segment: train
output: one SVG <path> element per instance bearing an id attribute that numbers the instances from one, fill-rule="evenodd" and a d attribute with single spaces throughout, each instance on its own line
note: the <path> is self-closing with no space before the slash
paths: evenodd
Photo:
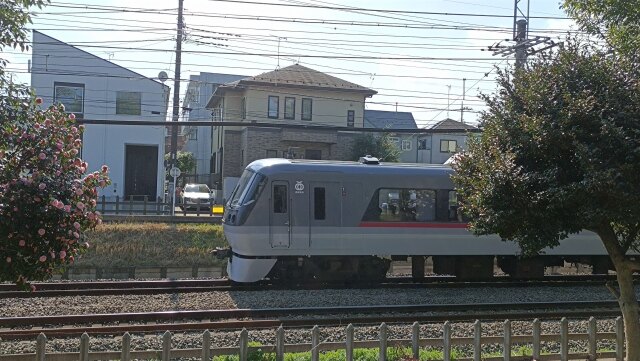
<path id="1" fill-rule="evenodd" d="M 219 258 L 228 257 L 227 274 L 232 281 L 246 283 L 261 281 L 297 282 L 311 279 L 331 282 L 351 280 L 372 281 L 385 279 L 392 260 L 411 260 L 412 277 L 424 278 L 425 260 L 430 256 L 434 273 L 452 275 L 465 280 L 493 278 L 495 265 L 513 278 L 538 278 L 544 276 L 545 266 L 562 266 L 566 262 L 577 262 L 593 266 L 593 273 L 605 273 L 612 267 L 606 251 L 596 234 L 586 231 L 572 235 L 555 248 L 543 250 L 538 256 L 522 258 L 519 246 L 515 242 L 502 240 L 497 235 L 475 236 L 468 230 L 467 221 L 458 204 L 458 198 L 451 177 L 453 169 L 448 165 L 387 163 L 366 155 L 358 162 L 285 159 L 261 159 L 248 164 L 226 203 L 222 221 L 229 248 L 218 252 Z"/>

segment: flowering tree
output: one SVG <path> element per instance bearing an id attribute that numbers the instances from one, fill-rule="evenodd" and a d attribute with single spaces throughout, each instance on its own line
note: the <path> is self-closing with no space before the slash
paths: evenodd
<path id="1" fill-rule="evenodd" d="M 103 166 L 101 171 L 85 175 L 88 165 L 79 158 L 83 126 L 77 126 L 74 115 L 64 113 L 64 108 L 60 104 L 41 111 L 36 103 L 41 103 L 40 99 L 19 102 L 14 98 L 4 97 L 5 105 L 10 107 L 2 111 L 0 126 L 0 280 L 14 282 L 24 288 L 29 288 L 30 281 L 47 279 L 70 263 L 89 245 L 83 241 L 83 232 L 100 224 L 100 216 L 96 209 L 97 187 L 104 187 L 109 183 L 107 166 Z"/>

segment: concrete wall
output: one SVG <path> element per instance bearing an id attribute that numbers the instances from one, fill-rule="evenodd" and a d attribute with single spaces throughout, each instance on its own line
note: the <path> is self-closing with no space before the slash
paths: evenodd
<path id="1" fill-rule="evenodd" d="M 54 100 L 54 82 L 84 84 L 84 119 L 111 120 L 162 121 L 166 120 L 167 103 L 169 89 L 162 84 L 38 32 L 34 32 L 33 37 L 31 75 L 31 85 L 37 96 L 43 98 L 43 107 L 51 105 Z M 111 168 L 110 174 L 113 184 L 99 193 L 106 196 L 124 195 L 124 150 L 126 144 L 157 146 L 158 150 L 157 196 L 162 196 L 164 183 L 164 144 L 165 128 L 156 126 L 119 126 L 98 124 L 86 126 L 83 141 L 82 158 L 89 163 L 89 172 L 97 170 L 104 164 Z M 116 115 L 116 96 L 118 91 L 141 92 L 141 115 Z"/>

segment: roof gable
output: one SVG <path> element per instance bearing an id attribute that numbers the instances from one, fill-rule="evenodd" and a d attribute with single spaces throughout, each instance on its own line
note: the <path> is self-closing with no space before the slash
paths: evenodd
<path id="1" fill-rule="evenodd" d="M 254 85 L 285 86 L 300 87 L 322 89 L 344 91 L 348 91 L 364 93 L 370 95 L 378 93 L 373 90 L 359 85 L 298 64 L 295 64 L 290 66 L 243 79 L 238 82 L 239 85 Z"/>
<path id="2" fill-rule="evenodd" d="M 364 126 L 367 127 L 383 129 L 385 128 L 394 129 L 417 129 L 416 123 L 411 112 L 398 112 L 374 110 L 364 110 Z"/>
<path id="3" fill-rule="evenodd" d="M 433 125 L 430 129 L 451 130 L 477 130 L 478 128 L 474 126 L 467 124 L 448 118 Z"/>
<path id="4" fill-rule="evenodd" d="M 105 64 L 106 68 L 110 68 L 108 76 L 113 76 L 110 71 L 115 68 L 116 68 L 124 74 L 119 76 L 124 78 L 128 77 L 147 80 L 154 82 L 168 90 L 169 88 L 167 85 L 160 82 L 153 78 L 151 78 L 114 63 L 74 46 L 59 40 L 36 30 L 33 30 L 32 49 L 32 54 L 33 54 L 40 50 L 40 45 L 51 46 L 58 46 L 61 48 L 57 52 L 58 55 L 64 53 L 63 47 L 67 47 L 87 55 L 87 56 L 96 61 Z M 90 73 L 97 76 L 105 75 L 97 72 Z M 70 75 L 68 74 L 54 74 L 57 75 Z M 73 75 L 78 75 L 74 73 Z"/>

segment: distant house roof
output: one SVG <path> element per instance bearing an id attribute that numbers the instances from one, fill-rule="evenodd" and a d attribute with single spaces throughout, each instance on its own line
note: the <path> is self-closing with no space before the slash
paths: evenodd
<path id="1" fill-rule="evenodd" d="M 391 111 L 369 110 L 364 110 L 364 127 L 385 129 L 383 128 L 398 129 L 417 129 L 416 123 L 411 112 L 397 112 Z"/>
<path id="2" fill-rule="evenodd" d="M 74 46 L 47 35 L 37 30 L 33 30 L 33 35 L 32 48 L 37 47 L 39 43 L 51 46 L 66 46 L 77 50 L 88 55 L 97 60 L 104 62 L 121 69 L 131 74 L 132 78 L 145 78 L 161 85 L 167 91 L 169 90 L 169 86 L 160 82 L 157 78 L 148 77 L 112 62 Z M 62 72 L 54 73 L 56 72 L 49 72 L 55 75 L 77 75 L 76 72 L 69 74 Z M 97 70 L 94 74 L 97 76 L 112 75 L 107 73 L 102 74 Z M 64 54 L 64 49 L 61 48 L 56 54 Z"/>
<path id="3" fill-rule="evenodd" d="M 222 73 L 217 73 L 201 72 L 197 75 L 191 75 L 190 80 L 195 81 L 199 81 L 204 83 L 219 84 L 224 84 L 242 79 L 248 77 L 245 75 L 228 74 Z"/>
<path id="4" fill-rule="evenodd" d="M 474 126 L 467 124 L 448 118 L 433 125 L 430 129 L 449 130 L 478 130 L 478 128 Z"/>

